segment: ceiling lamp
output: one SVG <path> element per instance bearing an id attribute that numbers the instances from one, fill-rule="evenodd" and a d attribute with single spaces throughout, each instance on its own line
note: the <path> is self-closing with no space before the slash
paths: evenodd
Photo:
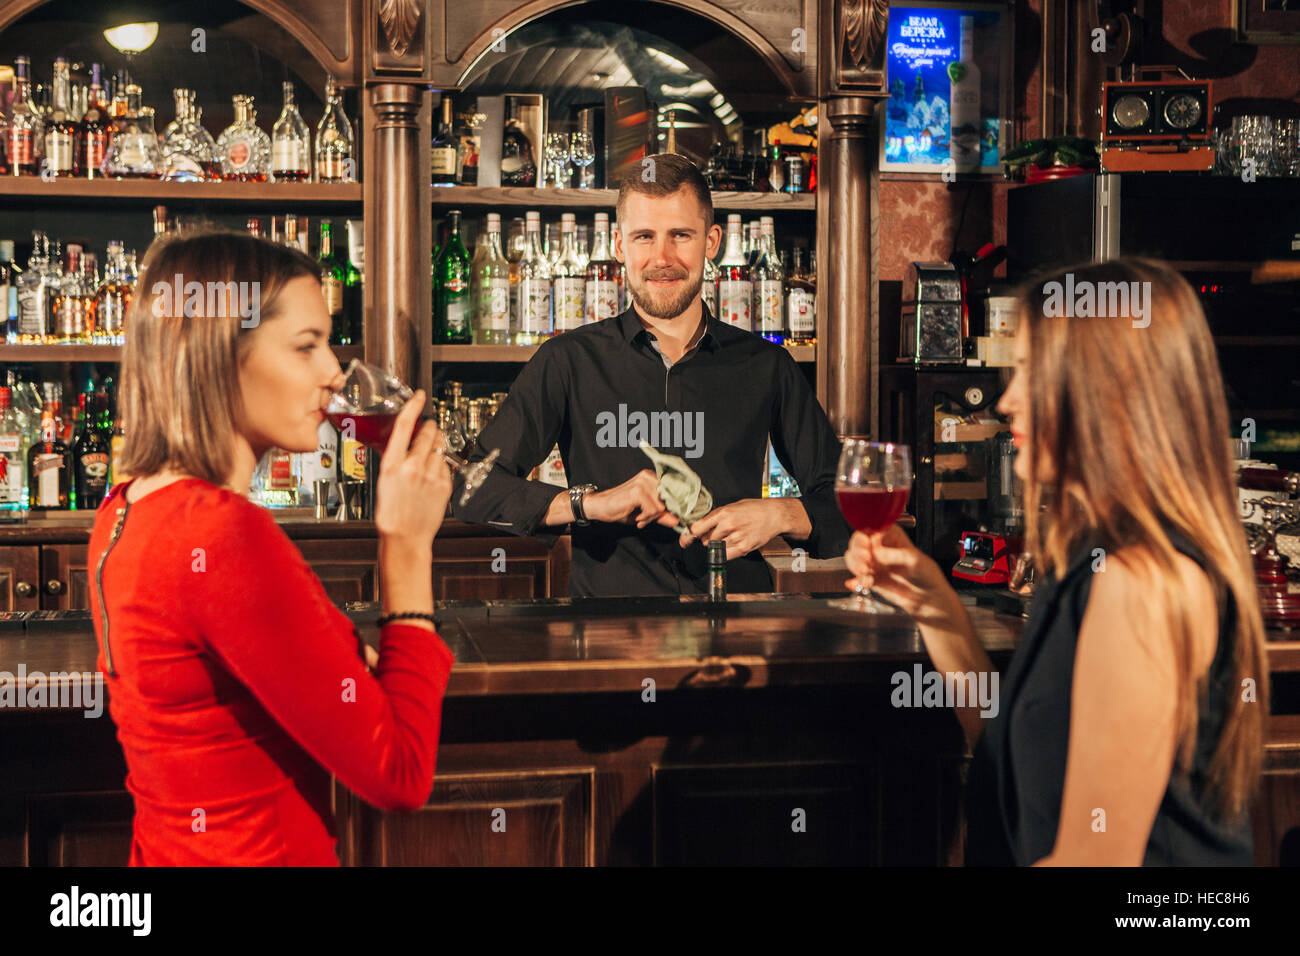
<path id="1" fill-rule="evenodd" d="M 160 25 L 156 22 L 142 22 L 125 24 L 102 31 L 105 38 L 117 51 L 128 54 L 137 54 L 149 48 L 156 40 Z"/>

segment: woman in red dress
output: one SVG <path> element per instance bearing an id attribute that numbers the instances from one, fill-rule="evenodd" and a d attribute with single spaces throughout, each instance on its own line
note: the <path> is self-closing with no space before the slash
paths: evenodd
<path id="1" fill-rule="evenodd" d="M 368 670 L 353 625 L 330 601 L 317 577 L 268 512 L 247 499 L 254 466 L 269 448 L 313 452 L 327 397 L 343 376 L 328 343 L 331 324 L 315 261 L 294 250 L 238 233 L 209 233 L 176 239 L 153 249 L 129 317 L 122 369 L 123 419 L 129 432 L 120 468 L 134 478 L 118 482 L 97 513 L 89 548 L 93 617 L 103 674 L 135 804 L 130 865 L 338 865 L 330 794 L 331 774 L 368 803 L 385 810 L 412 810 L 424 804 L 432 789 L 442 700 L 454 658 L 432 626 L 431 549 L 452 488 L 437 427 L 427 423 L 415 434 L 424 395 L 418 392 L 398 418 L 379 470 L 376 507 L 383 613 L 420 614 L 384 624 L 375 672 Z"/>

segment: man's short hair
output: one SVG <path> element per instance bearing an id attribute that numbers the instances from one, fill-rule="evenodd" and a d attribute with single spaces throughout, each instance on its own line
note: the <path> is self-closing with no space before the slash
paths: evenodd
<path id="1" fill-rule="evenodd" d="M 706 233 L 715 221 L 710 191 L 703 175 L 693 163 L 681 155 L 670 153 L 659 153 L 643 159 L 638 168 L 620 182 L 617 203 L 618 218 L 621 222 L 626 197 L 633 192 L 658 198 L 670 195 L 686 187 L 695 194 L 704 214 Z"/>

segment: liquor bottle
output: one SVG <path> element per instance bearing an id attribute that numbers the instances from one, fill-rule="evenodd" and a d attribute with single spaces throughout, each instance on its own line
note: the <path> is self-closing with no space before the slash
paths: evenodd
<path id="1" fill-rule="evenodd" d="M 597 213 L 595 217 L 594 244 L 586 269 L 586 288 L 585 301 L 586 323 L 596 322 L 619 314 L 617 271 L 619 265 L 612 256 L 609 239 L 609 218 L 607 213 Z"/>
<path id="2" fill-rule="evenodd" d="M 77 136 L 78 130 L 77 118 L 73 116 L 70 95 L 71 80 L 67 59 L 60 57 L 54 60 L 53 101 L 52 110 L 44 129 L 44 169 L 57 178 L 72 177 L 78 174 Z"/>
<path id="3" fill-rule="evenodd" d="M 730 214 L 727 220 L 727 242 L 724 254 L 719 266 L 718 301 L 718 316 L 720 320 L 752 332 L 751 311 L 752 285 L 743 250 L 740 215 Z"/>
<path id="4" fill-rule="evenodd" d="M 96 397 L 96 406 L 98 413 L 95 424 L 108 455 L 108 469 L 105 489 L 106 493 L 111 489 L 116 479 L 112 468 L 114 456 L 113 444 L 114 434 L 114 421 L 116 413 L 112 377 L 106 375 L 102 382 L 102 386 Z"/>
<path id="5" fill-rule="evenodd" d="M 552 335 L 551 314 L 551 274 L 550 263 L 542 249 L 540 230 L 540 213 L 530 210 L 526 215 L 526 250 L 519 264 L 518 301 L 519 305 L 518 326 L 515 342 L 521 345 L 537 345 Z"/>
<path id="6" fill-rule="evenodd" d="M 786 281 L 786 328 L 791 342 L 810 344 L 815 340 L 815 325 L 816 319 L 812 285 L 804 273 L 802 261 L 802 247 L 794 246 L 792 253 L 792 266 Z"/>
<path id="7" fill-rule="evenodd" d="M 122 241 L 112 240 L 108 243 L 103 281 L 99 285 L 96 296 L 94 332 L 92 338 L 97 344 L 121 344 L 124 340 L 125 315 L 130 301 L 131 291 L 125 275 Z"/>
<path id="8" fill-rule="evenodd" d="M 509 240 L 506 253 L 510 269 L 510 328 L 512 342 L 518 330 L 519 306 L 518 296 L 520 277 L 520 264 L 525 253 L 527 244 L 524 219 L 514 218 L 511 222 Z"/>
<path id="9" fill-rule="evenodd" d="M 64 283 L 64 253 L 61 239 L 55 239 L 53 253 L 47 255 L 48 307 L 45 317 L 45 337 L 43 341 L 47 343 L 56 343 L 58 339 L 56 318 L 59 299 Z"/>
<path id="10" fill-rule="evenodd" d="M 259 467 L 261 474 L 259 501 L 263 506 L 272 508 L 285 507 L 296 507 L 298 503 L 299 473 L 300 470 L 298 456 L 290 452 L 277 448 L 272 448 L 265 454 Z"/>
<path id="11" fill-rule="evenodd" d="M 950 84 L 950 127 L 949 156 L 959 168 L 978 167 L 980 159 L 980 94 L 981 76 L 974 58 L 974 17 L 963 15 L 960 19 L 961 28 L 960 59 L 948 65 Z"/>
<path id="12" fill-rule="evenodd" d="M 345 312 L 348 318 L 350 339 L 354 345 L 364 345 L 364 245 L 363 222 L 359 220 L 347 220 L 348 246 L 348 260 L 345 265 L 345 288 L 344 292 Z"/>
<path id="13" fill-rule="evenodd" d="M 110 106 L 110 119 L 115 119 L 125 116 L 128 110 L 127 89 L 129 85 L 129 76 L 126 70 L 120 69 L 115 72 L 113 80 L 113 93 Z"/>
<path id="14" fill-rule="evenodd" d="M 267 182 L 270 160 L 270 137 L 256 125 L 256 113 L 253 96 L 238 94 L 232 98 L 235 115 L 234 122 L 222 132 L 217 142 L 218 153 L 220 157 L 223 177 L 238 181 Z"/>
<path id="15" fill-rule="evenodd" d="M 112 426 L 112 436 L 110 442 L 110 480 L 114 483 L 124 482 L 130 477 L 120 465 L 124 449 L 125 433 L 124 423 L 119 413 L 115 411 Z"/>
<path id="16" fill-rule="evenodd" d="M 273 215 L 270 221 L 270 235 L 269 240 L 276 244 L 284 245 L 284 229 L 285 217 Z"/>
<path id="17" fill-rule="evenodd" d="M 54 291 L 53 308 L 53 341 L 59 344 L 87 344 L 83 282 L 82 247 L 78 244 L 69 244 L 67 251 L 68 267 Z"/>
<path id="18" fill-rule="evenodd" d="M 331 221 L 325 220 L 320 223 L 320 246 L 317 260 L 321 269 L 322 292 L 331 317 L 330 344 L 353 345 L 345 311 L 344 293 L 346 278 L 346 270 L 342 259 L 335 253 Z"/>
<path id="19" fill-rule="evenodd" d="M 324 113 L 316 129 L 315 148 L 315 167 L 316 181 L 322 183 L 356 182 L 357 176 L 353 131 L 343 109 L 341 90 L 333 77 L 329 77 L 326 88 L 327 100 Z"/>
<path id="20" fill-rule="evenodd" d="M 486 234 L 477 245 L 472 271 L 474 315 L 474 337 L 477 344 L 492 345 L 505 345 L 511 342 L 510 317 L 510 264 L 503 254 L 500 241 L 500 215 L 492 213 L 487 215 Z"/>
<path id="21" fill-rule="evenodd" d="M 460 236 L 461 212 L 453 209 L 447 216 L 449 235 L 434 267 L 434 343 L 439 344 L 469 344 L 473 341 L 470 320 L 470 279 L 469 258 Z"/>
<path id="22" fill-rule="evenodd" d="M 261 222 L 259 218 L 251 217 L 246 220 L 246 232 L 251 236 L 258 238 L 263 238 Z"/>
<path id="23" fill-rule="evenodd" d="M 757 332 L 765 338 L 778 344 L 785 342 L 784 309 L 784 270 L 774 245 L 774 227 L 770 217 L 763 217 L 760 226 L 758 257 L 752 274 L 753 294 L 753 315 Z"/>
<path id="24" fill-rule="evenodd" d="M 162 154 L 154 127 L 154 110 L 142 106 L 142 90 L 137 84 L 129 84 L 126 89 L 126 113 L 114 119 L 103 170 L 106 177 L 133 179 L 157 179 L 162 173 Z"/>
<path id="25" fill-rule="evenodd" d="M 195 93 L 191 90 L 178 88 L 173 90 L 176 118 L 162 133 L 163 179 L 171 181 L 220 181 L 222 177 L 216 143 L 200 122 L 201 111 L 194 101 Z"/>
<path id="26" fill-rule="evenodd" d="M 12 405 L 12 395 L 10 387 L 0 387 L 0 520 L 14 517 L 15 513 L 26 511 L 24 487 L 25 460 L 22 453 L 24 443 L 20 423 Z"/>
<path id="27" fill-rule="evenodd" d="M 44 399 L 41 417 L 39 436 L 34 436 L 28 455 L 27 468 L 30 503 L 30 510 L 37 511 L 68 509 L 71 504 L 71 462 L 69 449 L 59 436 L 57 422 L 61 400 L 61 386 L 56 383 L 44 383 Z"/>
<path id="28" fill-rule="evenodd" d="M 704 263 L 701 290 L 701 299 L 711 316 L 718 316 L 718 284 L 720 273 L 718 266 L 714 261 L 706 256 Z"/>
<path id="29" fill-rule="evenodd" d="M 747 265 L 752 271 L 758 260 L 760 244 L 760 224 L 757 220 L 745 224 L 745 239 L 743 248 Z"/>
<path id="30" fill-rule="evenodd" d="M 30 62 L 27 56 L 17 56 L 14 63 L 14 93 L 12 110 L 6 134 L 8 158 L 11 176 L 36 175 L 40 173 L 44 147 L 44 117 L 34 101 L 30 77 Z"/>
<path id="31" fill-rule="evenodd" d="M 98 508 L 107 490 L 111 453 L 111 447 L 105 440 L 101 430 L 100 411 L 96 394 L 91 390 L 85 397 L 85 413 L 81 421 L 79 434 L 73 450 L 76 508 L 80 510 L 93 510 Z"/>
<path id="32" fill-rule="evenodd" d="M 337 483 L 338 432 L 329 421 L 323 421 L 318 428 L 318 444 L 315 451 L 302 454 L 300 466 L 300 482 L 298 501 L 301 506 L 311 507 L 316 504 L 316 481 L 326 481 L 325 502 L 327 506 L 338 498 Z"/>
<path id="33" fill-rule="evenodd" d="M 284 221 L 284 245 L 293 248 L 299 248 L 299 241 L 298 220 L 296 214 L 286 214 Z"/>
<path id="34" fill-rule="evenodd" d="M 560 225 L 556 223 L 547 223 L 544 233 L 543 250 L 551 267 L 553 277 L 555 268 L 559 260 L 561 249 Z"/>
<path id="35" fill-rule="evenodd" d="M 310 133 L 295 104 L 293 83 L 286 81 L 282 85 L 284 103 L 281 114 L 273 125 L 271 137 L 271 174 L 273 182 L 304 182 L 311 178 L 311 165 Z"/>
<path id="36" fill-rule="evenodd" d="M 785 184 L 785 162 L 780 140 L 774 140 L 770 150 L 768 173 L 769 188 L 773 192 L 783 192 Z"/>
<path id="37" fill-rule="evenodd" d="M 477 113 L 477 101 L 469 98 L 467 109 L 459 115 L 454 116 L 453 131 L 457 147 L 457 184 L 465 186 L 477 186 L 481 136 L 479 132 L 483 117 Z"/>
<path id="38" fill-rule="evenodd" d="M 815 303 L 817 287 L 817 273 L 816 250 L 810 248 L 809 253 L 809 265 L 806 277 L 811 287 L 812 306 L 815 316 Z"/>
<path id="39" fill-rule="evenodd" d="M 449 93 L 444 92 L 441 101 L 441 118 L 431 144 L 431 185 L 436 186 L 454 186 L 457 181 L 457 169 L 458 145 L 453 132 L 452 115 L 452 99 Z"/>
<path id="40" fill-rule="evenodd" d="M 563 213 L 561 219 L 561 237 L 553 275 L 554 330 L 556 334 L 582 327 L 585 320 L 585 268 L 580 260 L 577 248 L 575 214 Z"/>
<path id="41" fill-rule="evenodd" d="M 45 341 L 46 329 L 46 318 L 52 306 L 50 284 L 47 272 L 48 250 L 48 239 L 41 232 L 34 232 L 32 249 L 27 268 L 18 279 L 17 299 L 18 311 L 17 328 L 19 344 L 40 344 Z"/>
<path id="42" fill-rule="evenodd" d="M 584 224 L 580 224 L 576 226 L 576 249 L 579 263 L 583 269 L 585 273 L 589 260 L 590 237 L 588 231 L 588 227 Z"/>
<path id="43" fill-rule="evenodd" d="M 79 295 L 82 313 L 81 330 L 77 341 L 90 346 L 95 340 L 95 328 L 96 296 L 99 292 L 99 260 L 95 258 L 94 252 L 82 252 L 82 260 L 81 277 L 79 277 Z"/>
<path id="44" fill-rule="evenodd" d="M 523 130 L 518 117 L 518 105 L 511 108 L 511 114 L 504 127 L 500 166 L 500 181 L 502 186 L 517 187 L 535 187 L 537 170 L 531 143 Z"/>
<path id="45" fill-rule="evenodd" d="M 13 262 L 14 254 L 14 240 L 0 240 L 0 325 L 5 342 L 9 344 L 18 344 L 17 300 L 17 282 L 20 274 Z"/>
<path id="46" fill-rule="evenodd" d="M 172 231 L 171 225 L 168 218 L 168 211 L 166 206 L 161 204 L 154 207 L 152 211 L 152 219 L 153 235 L 155 240 L 165 239 Z"/>
<path id="47" fill-rule="evenodd" d="M 94 63 L 91 68 L 91 81 L 87 110 L 81 121 L 78 137 L 79 165 L 83 175 L 88 179 L 102 178 L 102 166 L 107 154 L 111 127 L 109 121 L 102 82 L 102 64 Z"/>

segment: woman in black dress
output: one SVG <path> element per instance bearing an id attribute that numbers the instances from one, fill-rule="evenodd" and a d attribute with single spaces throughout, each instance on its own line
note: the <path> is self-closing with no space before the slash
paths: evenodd
<path id="1" fill-rule="evenodd" d="M 1010 420 L 1025 497 L 1026 544 L 1038 573 L 1038 586 L 1019 646 L 1001 680 L 996 716 L 982 718 L 978 702 L 955 709 L 973 755 L 967 790 L 966 865 L 1251 865 L 1253 858 L 1249 806 L 1259 781 L 1269 685 L 1263 631 L 1248 549 L 1239 518 L 1223 385 L 1211 336 L 1195 293 L 1176 272 L 1152 260 L 1130 259 L 1077 267 L 1028 285 L 1022 292 L 1014 376 L 997 409 Z M 872 587 L 915 617 L 934 668 L 941 673 L 992 671 L 992 665 L 945 573 L 895 526 L 881 533 L 853 535 L 846 558 L 855 585 Z"/>

